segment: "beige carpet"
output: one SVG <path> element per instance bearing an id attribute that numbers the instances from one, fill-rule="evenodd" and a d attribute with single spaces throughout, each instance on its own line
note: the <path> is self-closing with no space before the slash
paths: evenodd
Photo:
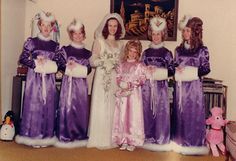
<path id="1" fill-rule="evenodd" d="M 225 161 L 225 156 L 218 157 L 206 156 L 185 156 L 172 152 L 152 152 L 145 150 L 141 149 L 137 149 L 133 152 L 123 151 L 118 150 L 120 149 L 104 150 L 98 150 L 94 148 L 89 148 L 91 149 L 86 148 L 66 149 L 61 149 L 52 147 L 37 149 L 22 145 L 19 145 L 13 142 L 6 142 L 0 141 L 0 161 Z"/>

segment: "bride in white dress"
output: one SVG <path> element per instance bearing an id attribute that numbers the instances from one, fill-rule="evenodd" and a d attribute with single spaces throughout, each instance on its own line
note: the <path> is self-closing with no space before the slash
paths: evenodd
<path id="1" fill-rule="evenodd" d="M 92 56 L 90 60 L 91 65 L 96 68 L 93 84 L 91 107 L 90 117 L 89 134 L 88 147 L 95 147 L 101 149 L 107 149 L 115 147 L 112 143 L 112 138 L 111 136 L 112 132 L 113 116 L 114 112 L 115 102 L 116 81 L 116 75 L 115 68 L 120 60 L 123 48 L 122 42 L 119 39 L 124 37 L 125 31 L 123 21 L 119 14 L 113 13 L 105 16 L 103 20 L 97 29 L 95 33 L 95 39 L 92 51 Z"/>

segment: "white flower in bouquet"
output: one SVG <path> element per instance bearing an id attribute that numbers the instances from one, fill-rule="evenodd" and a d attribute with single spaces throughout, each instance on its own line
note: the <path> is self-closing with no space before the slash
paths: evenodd
<path id="1" fill-rule="evenodd" d="M 103 79 L 103 85 L 106 92 L 108 91 L 111 85 L 111 73 L 114 68 L 115 68 L 118 63 L 119 59 L 118 58 L 118 53 L 109 53 L 105 52 L 100 58 L 103 62 L 102 66 L 100 67 L 104 70 Z"/>
<path id="2" fill-rule="evenodd" d="M 117 55 L 119 54 L 113 53 L 109 53 L 105 52 L 100 58 L 102 61 L 103 59 L 103 65 L 101 66 L 102 68 L 105 72 L 107 74 L 111 73 L 112 69 L 116 68 L 115 67 L 118 63 L 118 57 Z"/>

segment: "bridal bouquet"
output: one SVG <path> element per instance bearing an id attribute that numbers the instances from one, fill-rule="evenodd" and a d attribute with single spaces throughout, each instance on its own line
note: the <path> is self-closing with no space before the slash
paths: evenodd
<path id="1" fill-rule="evenodd" d="M 112 69 L 114 69 L 118 63 L 118 54 L 116 53 L 109 53 L 105 52 L 100 58 L 101 59 L 103 63 L 102 63 L 101 67 L 105 72 L 107 74 L 111 73 Z"/>
<path id="2" fill-rule="evenodd" d="M 115 68 L 119 61 L 118 54 L 119 53 L 109 53 L 105 52 L 100 58 L 102 61 L 103 62 L 101 66 L 101 69 L 104 70 L 103 79 L 103 85 L 106 92 L 108 91 L 111 85 L 111 73 L 114 68 Z"/>

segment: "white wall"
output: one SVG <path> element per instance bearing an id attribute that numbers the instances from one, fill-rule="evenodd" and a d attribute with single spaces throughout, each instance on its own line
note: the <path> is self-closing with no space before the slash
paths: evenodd
<path id="1" fill-rule="evenodd" d="M 236 109 L 233 107 L 236 106 L 236 99 L 234 99 L 234 91 L 236 91 L 236 72 L 234 62 L 236 59 L 236 54 L 233 53 L 236 51 L 236 33 L 235 29 L 236 23 L 236 13 L 233 8 L 236 4 L 236 0 L 229 0 L 225 1 L 219 0 L 179 0 L 179 18 L 182 18 L 184 14 L 189 14 L 201 17 L 204 22 L 204 42 L 209 47 L 212 72 L 208 75 L 211 77 L 224 80 L 224 84 L 228 85 L 228 119 L 232 119 L 236 120 Z M 30 19 L 41 9 L 47 11 L 51 11 L 55 14 L 61 25 L 61 44 L 65 45 L 69 43 L 69 40 L 66 31 L 67 26 L 73 17 L 79 17 L 84 23 L 86 28 L 87 38 L 85 42 L 88 49 L 91 49 L 94 31 L 102 19 L 104 15 L 110 11 L 110 0 L 64 0 L 36 0 L 37 3 L 33 3 L 27 0 L 26 0 L 25 11 L 25 23 L 24 25 L 25 29 L 24 38 L 20 36 L 14 39 L 14 44 L 12 45 L 7 44 L 2 46 L 5 50 L 1 53 L 4 53 L 2 66 L 8 63 L 12 70 L 11 74 L 5 71 L 5 73 L 2 78 L 4 78 L 3 84 L 12 80 L 12 75 L 15 71 L 15 61 L 18 56 L 13 54 L 20 54 L 21 48 L 14 47 L 22 43 L 22 39 L 25 40 L 30 34 Z M 181 36 L 178 31 L 178 38 L 176 42 L 166 42 L 166 47 L 173 51 L 177 45 L 181 42 Z M 10 98 L 11 87 L 11 83 L 7 83 L 9 86 L 2 85 L 3 89 L 3 93 L 6 93 L 6 98 Z M 4 32 L 7 29 L 12 25 L 6 25 L 3 29 L 3 36 L 8 40 L 12 39 L 6 35 L 10 32 Z M 23 0 L 15 0 L 12 6 L 19 5 L 24 8 Z M 18 32 L 23 30 L 19 24 L 23 24 L 21 20 L 20 22 L 15 30 L 15 34 L 20 35 Z M 3 99 L 3 109 L 9 104 L 10 100 Z M 148 47 L 148 41 L 142 41 L 144 48 Z M 14 0 L 3 0 L 5 7 L 8 2 L 8 4 Z M 23 14 L 19 14 L 16 20 L 19 21 L 18 17 L 22 18 Z M 6 50 L 8 49 L 7 53 L 12 57 L 6 57 Z M 9 16 L 6 14 L 8 18 L 13 14 L 9 12 Z M 7 18 L 3 18 L 3 22 L 5 22 Z M 7 12 L 5 8 L 3 12 Z M 18 39 L 18 44 L 15 40 Z M 10 22 L 15 24 L 17 22 Z M 10 55 L 10 50 L 12 54 Z"/>
<path id="2" fill-rule="evenodd" d="M 2 114 L 4 115 L 7 111 L 7 110 L 11 109 L 12 86 L 12 80 L 14 75 L 16 74 L 17 62 L 20 51 L 21 53 L 24 37 L 25 25 L 24 27 L 25 19 L 25 0 L 2 0 L 1 3 L 1 17 L 2 21 L 1 28 L 2 26 L 1 41 L 2 39 L 1 44 L 1 55 L 1 79 L 2 77 L 1 84 L 1 88 L 2 106 L 1 104 L 2 110 Z"/>

